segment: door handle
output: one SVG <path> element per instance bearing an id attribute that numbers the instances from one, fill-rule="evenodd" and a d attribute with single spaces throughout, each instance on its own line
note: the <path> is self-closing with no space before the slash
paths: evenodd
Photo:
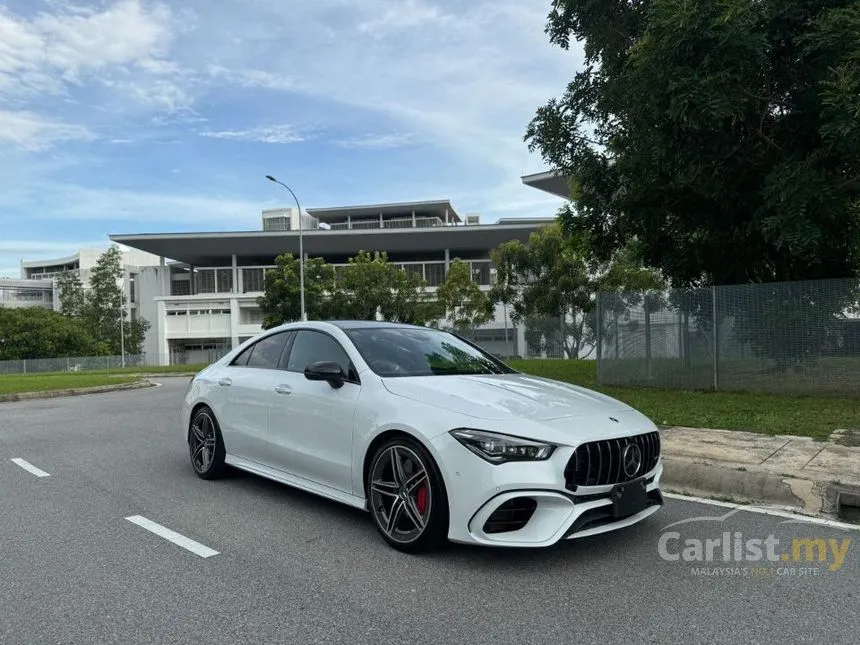
<path id="1" fill-rule="evenodd" d="M 219 379 L 218 384 L 221 386 L 231 386 L 233 381 L 229 378 L 223 378 Z"/>
<path id="2" fill-rule="evenodd" d="M 281 394 L 287 395 L 291 393 L 291 389 L 288 385 L 284 384 L 280 384 L 275 387 L 275 389 L 276 393 Z"/>

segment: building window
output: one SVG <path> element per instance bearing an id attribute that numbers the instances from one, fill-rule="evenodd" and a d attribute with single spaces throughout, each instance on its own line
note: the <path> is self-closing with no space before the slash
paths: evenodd
<path id="1" fill-rule="evenodd" d="M 216 293 L 229 293 L 233 292 L 233 276 L 232 269 L 218 269 L 216 272 Z"/>
<path id="2" fill-rule="evenodd" d="M 215 270 L 211 269 L 199 269 L 195 274 L 195 284 L 196 286 L 195 293 L 199 294 L 216 293 L 216 285 Z"/>
<path id="3" fill-rule="evenodd" d="M 242 307 L 240 310 L 240 324 L 247 325 L 258 325 L 263 323 L 264 317 L 262 310 L 258 307 Z"/>
<path id="4" fill-rule="evenodd" d="M 242 289 L 243 293 L 251 293 L 264 291 L 264 276 L 265 270 L 261 268 L 246 268 L 242 270 Z"/>
<path id="5" fill-rule="evenodd" d="M 445 262 L 436 262 L 434 263 L 425 263 L 425 276 L 428 286 L 438 286 L 444 283 L 446 275 L 445 274 Z"/>
<path id="6" fill-rule="evenodd" d="M 185 296 L 190 295 L 190 280 L 186 279 L 175 279 L 171 281 L 171 296 Z"/>
<path id="7" fill-rule="evenodd" d="M 136 303 L 136 282 L 137 274 L 133 273 L 129 275 L 129 279 L 130 303 Z"/>
<path id="8" fill-rule="evenodd" d="M 476 284 L 483 285 L 491 285 L 491 265 L 490 261 L 472 261 L 471 266 L 472 279 Z"/>

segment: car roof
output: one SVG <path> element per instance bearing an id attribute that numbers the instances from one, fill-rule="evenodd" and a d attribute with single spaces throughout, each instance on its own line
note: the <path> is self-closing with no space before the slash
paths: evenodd
<path id="1" fill-rule="evenodd" d="M 426 329 L 428 328 L 404 323 L 397 323 L 382 321 L 356 320 L 336 320 L 334 321 L 322 321 L 346 330 L 364 328 L 387 329 L 385 328 L 394 329 L 412 328 L 415 329 Z"/>

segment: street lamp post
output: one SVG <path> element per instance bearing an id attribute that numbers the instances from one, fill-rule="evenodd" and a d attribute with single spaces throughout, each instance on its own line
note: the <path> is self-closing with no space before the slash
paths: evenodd
<path id="1" fill-rule="evenodd" d="M 304 274 L 303 230 L 302 211 L 297 197 L 293 191 L 287 185 L 270 175 L 266 175 L 266 179 L 282 186 L 293 196 L 297 206 L 299 217 L 299 235 L 300 269 L 300 299 L 301 321 L 307 321 L 305 305 Z"/>

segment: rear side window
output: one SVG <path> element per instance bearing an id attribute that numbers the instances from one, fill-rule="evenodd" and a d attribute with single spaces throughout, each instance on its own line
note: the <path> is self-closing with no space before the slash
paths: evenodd
<path id="1" fill-rule="evenodd" d="M 238 362 L 243 358 L 245 353 L 249 353 L 245 363 L 233 363 L 237 365 L 244 365 L 251 368 L 268 369 L 277 369 L 288 337 L 288 332 L 281 332 L 265 337 L 243 352 L 237 359 Z"/>

